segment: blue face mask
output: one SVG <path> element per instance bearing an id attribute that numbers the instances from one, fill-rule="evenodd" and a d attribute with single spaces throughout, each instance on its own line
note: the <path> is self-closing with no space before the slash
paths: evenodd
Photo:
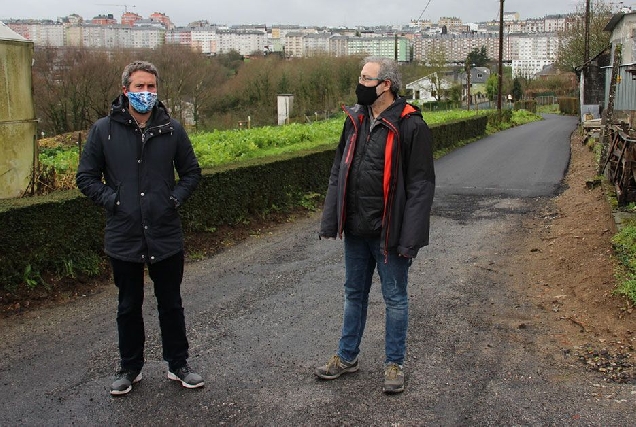
<path id="1" fill-rule="evenodd" d="M 131 107 L 138 112 L 143 114 L 149 112 L 153 108 L 156 103 L 157 99 L 157 93 L 145 91 L 139 92 L 132 92 L 128 91 L 127 94 Z"/>

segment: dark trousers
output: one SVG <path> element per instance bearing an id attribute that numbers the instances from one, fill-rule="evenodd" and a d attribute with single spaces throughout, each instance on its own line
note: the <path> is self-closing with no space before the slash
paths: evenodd
<path id="1" fill-rule="evenodd" d="M 170 370 L 174 370 L 186 364 L 189 346 L 186 335 L 184 310 L 180 293 L 180 287 L 184 270 L 184 253 L 180 252 L 162 261 L 147 265 L 150 278 L 153 282 L 157 304 L 160 326 L 164 360 L 168 362 Z M 121 361 L 121 368 L 127 370 L 141 370 L 144 363 L 144 351 L 145 337 L 142 307 L 144 296 L 144 272 L 145 264 L 122 261 L 110 257 L 115 283 L 119 290 L 119 298 L 117 316 L 117 322 L 119 337 L 119 346 Z"/>

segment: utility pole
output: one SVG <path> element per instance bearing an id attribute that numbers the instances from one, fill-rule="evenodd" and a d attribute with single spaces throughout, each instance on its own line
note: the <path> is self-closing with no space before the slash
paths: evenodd
<path id="1" fill-rule="evenodd" d="M 467 110 L 470 111 L 471 107 L 471 68 L 472 68 L 471 64 L 467 61 L 466 66 L 466 70 L 467 76 L 466 74 L 467 86 L 466 94 L 467 104 Z"/>
<path id="2" fill-rule="evenodd" d="M 394 38 L 394 58 L 396 62 L 397 62 L 399 58 L 398 55 L 398 36 L 396 31 Z"/>
<path id="3" fill-rule="evenodd" d="M 500 18 L 499 39 L 499 47 L 498 70 L 498 89 L 497 110 L 500 116 L 501 115 L 503 90 L 502 88 L 503 80 L 503 45 L 504 23 L 504 0 L 500 0 L 500 10 L 499 14 Z"/>
<path id="4" fill-rule="evenodd" d="M 590 7 L 590 0 L 586 0 L 585 26 L 584 43 L 584 65 L 589 61 L 590 51 Z"/>

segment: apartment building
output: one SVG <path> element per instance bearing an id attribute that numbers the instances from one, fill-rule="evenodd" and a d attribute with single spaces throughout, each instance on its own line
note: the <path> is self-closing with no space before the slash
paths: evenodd
<path id="1" fill-rule="evenodd" d="M 518 46 L 518 55 L 512 61 L 512 71 L 513 77 L 522 77 L 531 78 L 541 71 L 546 66 L 554 63 L 558 52 L 559 44 L 558 36 L 554 33 L 545 33 L 541 34 L 522 34 L 514 36 Z"/>
<path id="2" fill-rule="evenodd" d="M 463 62 L 471 51 L 485 46 L 489 57 L 492 58 L 498 58 L 499 46 L 499 38 L 498 34 L 490 33 L 475 33 L 443 34 L 439 33 L 434 35 L 426 34 L 417 35 L 413 42 L 413 59 L 416 61 L 428 62 L 430 58 L 438 58 L 441 52 L 445 57 L 447 62 Z M 509 39 L 504 42 L 504 59 L 511 59 L 512 46 Z"/>
<path id="3" fill-rule="evenodd" d="M 121 20 L 121 24 L 125 26 L 132 26 L 139 20 L 143 19 L 144 18 L 140 15 L 136 13 L 132 12 L 126 12 L 122 14 Z"/>
<path id="4" fill-rule="evenodd" d="M 298 58 L 303 57 L 304 53 L 304 46 L 303 37 L 306 35 L 302 32 L 288 32 L 284 38 L 284 49 L 285 57 L 290 58 Z"/>
<path id="5" fill-rule="evenodd" d="M 114 24 L 112 15 L 99 16 L 90 20 L 101 24 L 82 23 L 82 18 L 75 15 L 55 21 L 8 21 L 9 27 L 37 45 L 101 47 L 106 48 L 154 48 L 164 43 L 187 45 L 205 54 L 212 55 L 234 51 L 243 54 L 283 52 L 288 59 L 327 53 L 333 56 L 358 55 L 376 55 L 396 58 L 396 41 L 398 61 L 408 62 L 412 60 L 425 62 L 430 58 L 445 57 L 447 62 L 463 62 L 471 51 L 485 46 L 489 57 L 496 60 L 499 54 L 499 33 L 498 22 L 492 22 L 467 25 L 457 18 L 444 16 L 436 25 L 426 21 L 413 21 L 400 28 L 385 26 L 380 27 L 323 29 L 302 27 L 297 25 L 275 25 L 270 28 L 264 25 L 246 25 L 220 28 L 205 21 L 199 21 L 177 29 L 166 14 L 156 12 L 146 19 L 134 13 L 126 12 L 122 15 L 122 24 Z M 536 19 L 520 20 L 516 11 L 505 15 L 503 59 L 512 62 L 514 76 L 530 76 L 555 60 L 558 47 L 557 33 L 571 28 L 581 18 L 569 15 L 557 15 Z"/>
<path id="6" fill-rule="evenodd" d="M 164 28 L 168 30 L 175 28 L 175 25 L 174 25 L 169 17 L 163 13 L 157 12 L 153 12 L 149 17 L 150 20 L 155 21 L 161 23 Z"/>
<path id="7" fill-rule="evenodd" d="M 309 57 L 313 56 L 317 56 L 326 55 L 330 53 L 330 41 L 331 33 L 316 33 L 314 34 L 306 34 L 303 38 L 303 56 Z"/>
<path id="8" fill-rule="evenodd" d="M 104 26 L 109 25 L 113 25 L 117 24 L 117 20 L 115 19 L 113 14 L 109 14 L 105 15 L 100 15 L 96 16 L 90 20 L 90 23 L 96 25 L 102 25 Z"/>
<path id="9" fill-rule="evenodd" d="M 23 37 L 29 40 L 33 41 L 34 45 L 38 46 L 59 47 L 65 46 L 65 27 L 66 25 L 60 22 L 24 20 L 25 21 L 7 21 L 6 23 L 9 28 Z"/>
<path id="10" fill-rule="evenodd" d="M 348 41 L 350 37 L 341 35 L 336 34 L 336 35 L 329 37 L 329 51 L 330 55 L 337 57 L 349 56 L 348 45 Z"/>
<path id="11" fill-rule="evenodd" d="M 462 22 L 462 20 L 456 17 L 440 17 L 437 26 L 440 28 L 446 28 L 446 32 L 464 32 L 468 30 L 467 25 Z"/>
<path id="12" fill-rule="evenodd" d="M 156 48 L 165 43 L 165 29 L 161 28 L 147 26 L 133 27 L 118 25 L 111 25 L 107 26 L 88 24 L 83 24 L 75 26 L 71 26 L 66 29 L 66 46 L 94 48 L 135 48 L 139 49 L 146 48 Z"/>
<path id="13" fill-rule="evenodd" d="M 242 55 L 250 55 L 256 52 L 263 53 L 268 43 L 268 38 L 265 32 L 257 30 L 250 30 L 218 29 L 216 33 L 216 52 L 212 53 L 227 53 L 231 51 L 236 51 Z"/>
<path id="14" fill-rule="evenodd" d="M 382 36 L 373 38 L 365 37 L 350 37 L 347 42 L 347 49 L 349 55 L 377 56 L 396 59 L 400 62 L 411 62 L 411 52 L 409 40 L 401 36 L 397 38 L 393 37 Z"/>
<path id="15" fill-rule="evenodd" d="M 186 46 L 191 46 L 195 49 L 197 49 L 196 43 L 192 41 L 192 34 L 194 31 L 193 29 L 179 28 L 165 32 L 165 44 L 174 44 Z"/>

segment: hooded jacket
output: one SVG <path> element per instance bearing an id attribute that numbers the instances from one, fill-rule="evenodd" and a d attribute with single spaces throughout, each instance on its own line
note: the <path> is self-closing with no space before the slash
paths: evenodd
<path id="1" fill-rule="evenodd" d="M 343 108 L 347 115 L 331 171 L 319 236 L 328 238 L 341 237 L 343 232 L 368 236 L 380 235 L 382 252 L 394 251 L 409 258 L 415 257 L 421 247 L 428 245 L 430 217 L 435 187 L 435 180 L 431 133 L 419 110 L 406 102 L 404 98 L 397 98 L 392 105 L 380 114 L 372 125 L 368 107 L 357 105 Z"/>
<path id="2" fill-rule="evenodd" d="M 158 102 L 153 108 L 150 121 L 142 131 L 128 110 L 128 98 L 122 94 L 112 104 L 109 116 L 100 119 L 91 127 L 79 164 L 76 181 L 80 191 L 106 210 L 106 223 L 104 240 L 105 253 L 114 258 L 128 262 L 153 263 L 165 259 L 183 250 L 183 232 L 177 208 L 189 198 L 200 180 L 201 171 L 190 141 L 183 127 L 175 120 L 170 117 L 162 103 Z M 179 177 L 178 184 L 175 178 L 175 169 Z"/>

